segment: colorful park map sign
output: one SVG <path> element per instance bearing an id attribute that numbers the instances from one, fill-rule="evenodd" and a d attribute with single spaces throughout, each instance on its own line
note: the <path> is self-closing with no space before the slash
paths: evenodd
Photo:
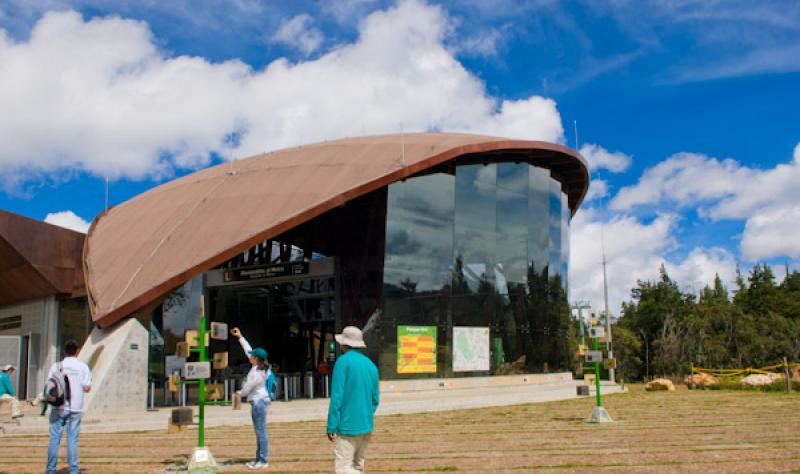
<path id="1" fill-rule="evenodd" d="M 487 327 L 453 327 L 453 372 L 486 371 L 490 371 L 490 329 Z"/>
<path id="2" fill-rule="evenodd" d="M 436 355 L 437 326 L 411 326 L 401 325 L 397 327 L 397 373 L 401 374 L 412 373 L 436 373 L 437 368 Z"/>

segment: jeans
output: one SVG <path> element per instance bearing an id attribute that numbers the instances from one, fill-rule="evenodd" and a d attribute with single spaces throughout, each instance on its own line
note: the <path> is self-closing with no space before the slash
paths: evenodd
<path id="1" fill-rule="evenodd" d="M 50 416 L 50 439 L 48 449 L 48 459 L 46 471 L 47 474 L 54 474 L 56 471 L 57 459 L 63 431 L 66 426 L 67 432 L 67 459 L 70 470 L 70 474 L 79 474 L 78 455 L 78 440 L 80 431 L 80 427 L 82 412 L 71 412 L 52 409 Z"/>
<path id="2" fill-rule="evenodd" d="M 268 453 L 269 445 L 267 427 L 266 422 L 267 412 L 270 402 L 268 399 L 263 399 L 251 403 L 251 415 L 257 440 L 256 461 L 268 462 Z"/>

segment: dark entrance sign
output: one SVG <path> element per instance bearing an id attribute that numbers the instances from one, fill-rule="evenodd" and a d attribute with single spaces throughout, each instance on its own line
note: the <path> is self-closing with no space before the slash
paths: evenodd
<path id="1" fill-rule="evenodd" d="M 257 266 L 236 268 L 232 269 L 225 269 L 223 279 L 225 283 L 239 281 L 243 281 L 258 280 L 268 278 L 304 275 L 309 273 L 309 262 L 293 262 L 291 263 L 281 263 Z"/>

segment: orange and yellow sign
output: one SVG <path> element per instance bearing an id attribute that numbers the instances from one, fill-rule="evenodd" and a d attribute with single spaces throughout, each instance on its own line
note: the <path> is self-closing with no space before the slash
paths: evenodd
<path id="1" fill-rule="evenodd" d="M 404 326 L 402 325 L 397 327 L 397 373 L 401 374 L 408 373 L 437 373 L 436 349 L 437 326 Z"/>

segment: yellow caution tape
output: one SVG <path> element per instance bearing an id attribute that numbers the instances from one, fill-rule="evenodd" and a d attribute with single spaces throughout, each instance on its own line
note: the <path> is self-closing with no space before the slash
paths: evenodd
<path id="1" fill-rule="evenodd" d="M 692 367 L 692 373 L 713 375 L 717 377 L 734 377 L 746 374 L 766 374 L 770 373 L 776 369 L 781 369 L 785 367 L 800 367 L 800 363 L 793 363 L 785 364 L 782 363 L 759 368 L 753 368 L 719 369 L 696 367 Z"/>

